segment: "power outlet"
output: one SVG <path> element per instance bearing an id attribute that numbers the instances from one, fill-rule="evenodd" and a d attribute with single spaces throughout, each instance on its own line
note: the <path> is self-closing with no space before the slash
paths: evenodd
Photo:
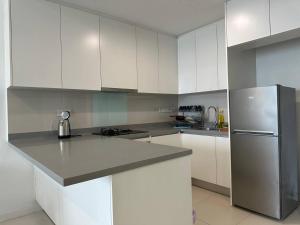
<path id="1" fill-rule="evenodd" d="M 159 108 L 158 112 L 159 110 L 159 113 L 172 113 L 176 111 L 174 107 L 169 107 L 167 108 Z"/>

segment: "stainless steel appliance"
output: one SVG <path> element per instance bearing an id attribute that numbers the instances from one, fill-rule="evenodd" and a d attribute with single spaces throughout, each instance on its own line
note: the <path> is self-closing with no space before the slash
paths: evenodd
<path id="1" fill-rule="evenodd" d="M 71 130 L 69 118 L 70 118 L 70 113 L 69 111 L 65 111 L 61 113 L 58 125 L 58 138 L 62 139 L 65 138 L 70 138 L 71 136 Z"/>
<path id="2" fill-rule="evenodd" d="M 237 90 L 230 91 L 231 144 L 232 178 L 232 199 L 233 205 L 248 209 L 277 219 L 283 219 L 287 216 L 297 207 L 298 193 L 298 166 L 296 126 L 296 98 L 294 89 L 276 85 L 278 86 L 262 87 Z"/>

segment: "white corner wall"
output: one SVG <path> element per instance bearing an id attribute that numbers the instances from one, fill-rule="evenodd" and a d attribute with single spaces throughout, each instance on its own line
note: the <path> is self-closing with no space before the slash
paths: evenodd
<path id="1" fill-rule="evenodd" d="M 38 210 L 39 208 L 35 201 L 33 182 L 33 169 L 31 165 L 15 152 L 15 150 L 10 147 L 7 141 L 8 132 L 7 115 L 7 96 L 6 83 L 10 76 L 10 64 L 9 37 L 10 39 L 9 30 L 9 0 L 0 0 L 0 221 L 19 216 Z"/>
<path id="2" fill-rule="evenodd" d="M 257 86 L 267 86 L 276 84 L 280 84 L 286 86 L 296 88 L 297 98 L 296 107 L 297 105 L 297 117 L 298 145 L 299 163 L 300 161 L 300 39 L 296 39 L 289 41 L 285 42 L 264 47 L 260 48 L 256 50 L 256 64 L 257 82 Z M 299 166 L 299 198 L 300 196 L 300 164 Z"/>

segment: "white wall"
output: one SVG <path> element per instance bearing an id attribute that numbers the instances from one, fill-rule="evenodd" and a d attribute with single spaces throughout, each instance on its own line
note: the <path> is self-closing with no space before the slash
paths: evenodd
<path id="1" fill-rule="evenodd" d="M 296 88 L 297 92 L 297 122 L 299 153 L 299 163 L 300 161 L 300 39 L 299 39 L 289 41 L 264 47 L 257 49 L 256 54 L 257 85 L 258 86 L 266 86 L 270 85 L 279 84 L 290 87 Z M 299 168 L 299 182 L 300 180 L 300 166 Z M 300 191 L 300 185 L 299 188 Z"/>
<path id="2" fill-rule="evenodd" d="M 1 103 L 0 112 L 0 221 L 29 213 L 39 209 L 34 199 L 33 179 L 32 166 L 14 151 L 7 143 L 7 116 L 6 76 L 10 74 L 9 67 L 9 57 L 8 12 L 8 0 L 0 0 L 0 105 Z"/>

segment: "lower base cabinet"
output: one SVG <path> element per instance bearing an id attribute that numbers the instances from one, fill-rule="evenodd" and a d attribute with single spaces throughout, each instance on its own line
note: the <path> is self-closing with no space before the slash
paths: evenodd
<path id="1" fill-rule="evenodd" d="M 159 144 L 171 146 L 176 147 L 181 147 L 191 149 L 193 150 L 192 158 L 191 173 L 193 178 L 214 184 L 228 188 L 230 188 L 231 184 L 231 180 L 230 151 L 230 143 L 229 138 L 225 137 L 204 136 L 200 135 L 186 134 L 182 134 L 178 133 L 178 134 L 167 135 L 141 139 L 136 139 L 139 141 L 149 142 L 155 144 Z"/>
<path id="2" fill-rule="evenodd" d="M 165 161 L 100 178 L 64 187 L 57 183 L 45 173 L 34 166 L 36 199 L 42 208 L 52 220 L 55 225 L 158 225 L 192 225 L 192 193 L 190 177 L 191 155 L 187 156 Z"/>
<path id="3" fill-rule="evenodd" d="M 230 143 L 229 138 L 217 137 L 216 138 L 216 151 L 217 171 L 217 184 L 221 186 L 223 186 L 229 188 L 231 187 L 231 162 L 230 157 L 231 159 L 230 150 Z"/>
<path id="4" fill-rule="evenodd" d="M 215 137 L 207 136 L 203 136 L 187 134 L 182 134 L 182 139 L 183 147 L 193 149 L 192 160 L 192 176 L 193 178 L 215 184 L 217 183 L 217 174 L 216 150 Z"/>

